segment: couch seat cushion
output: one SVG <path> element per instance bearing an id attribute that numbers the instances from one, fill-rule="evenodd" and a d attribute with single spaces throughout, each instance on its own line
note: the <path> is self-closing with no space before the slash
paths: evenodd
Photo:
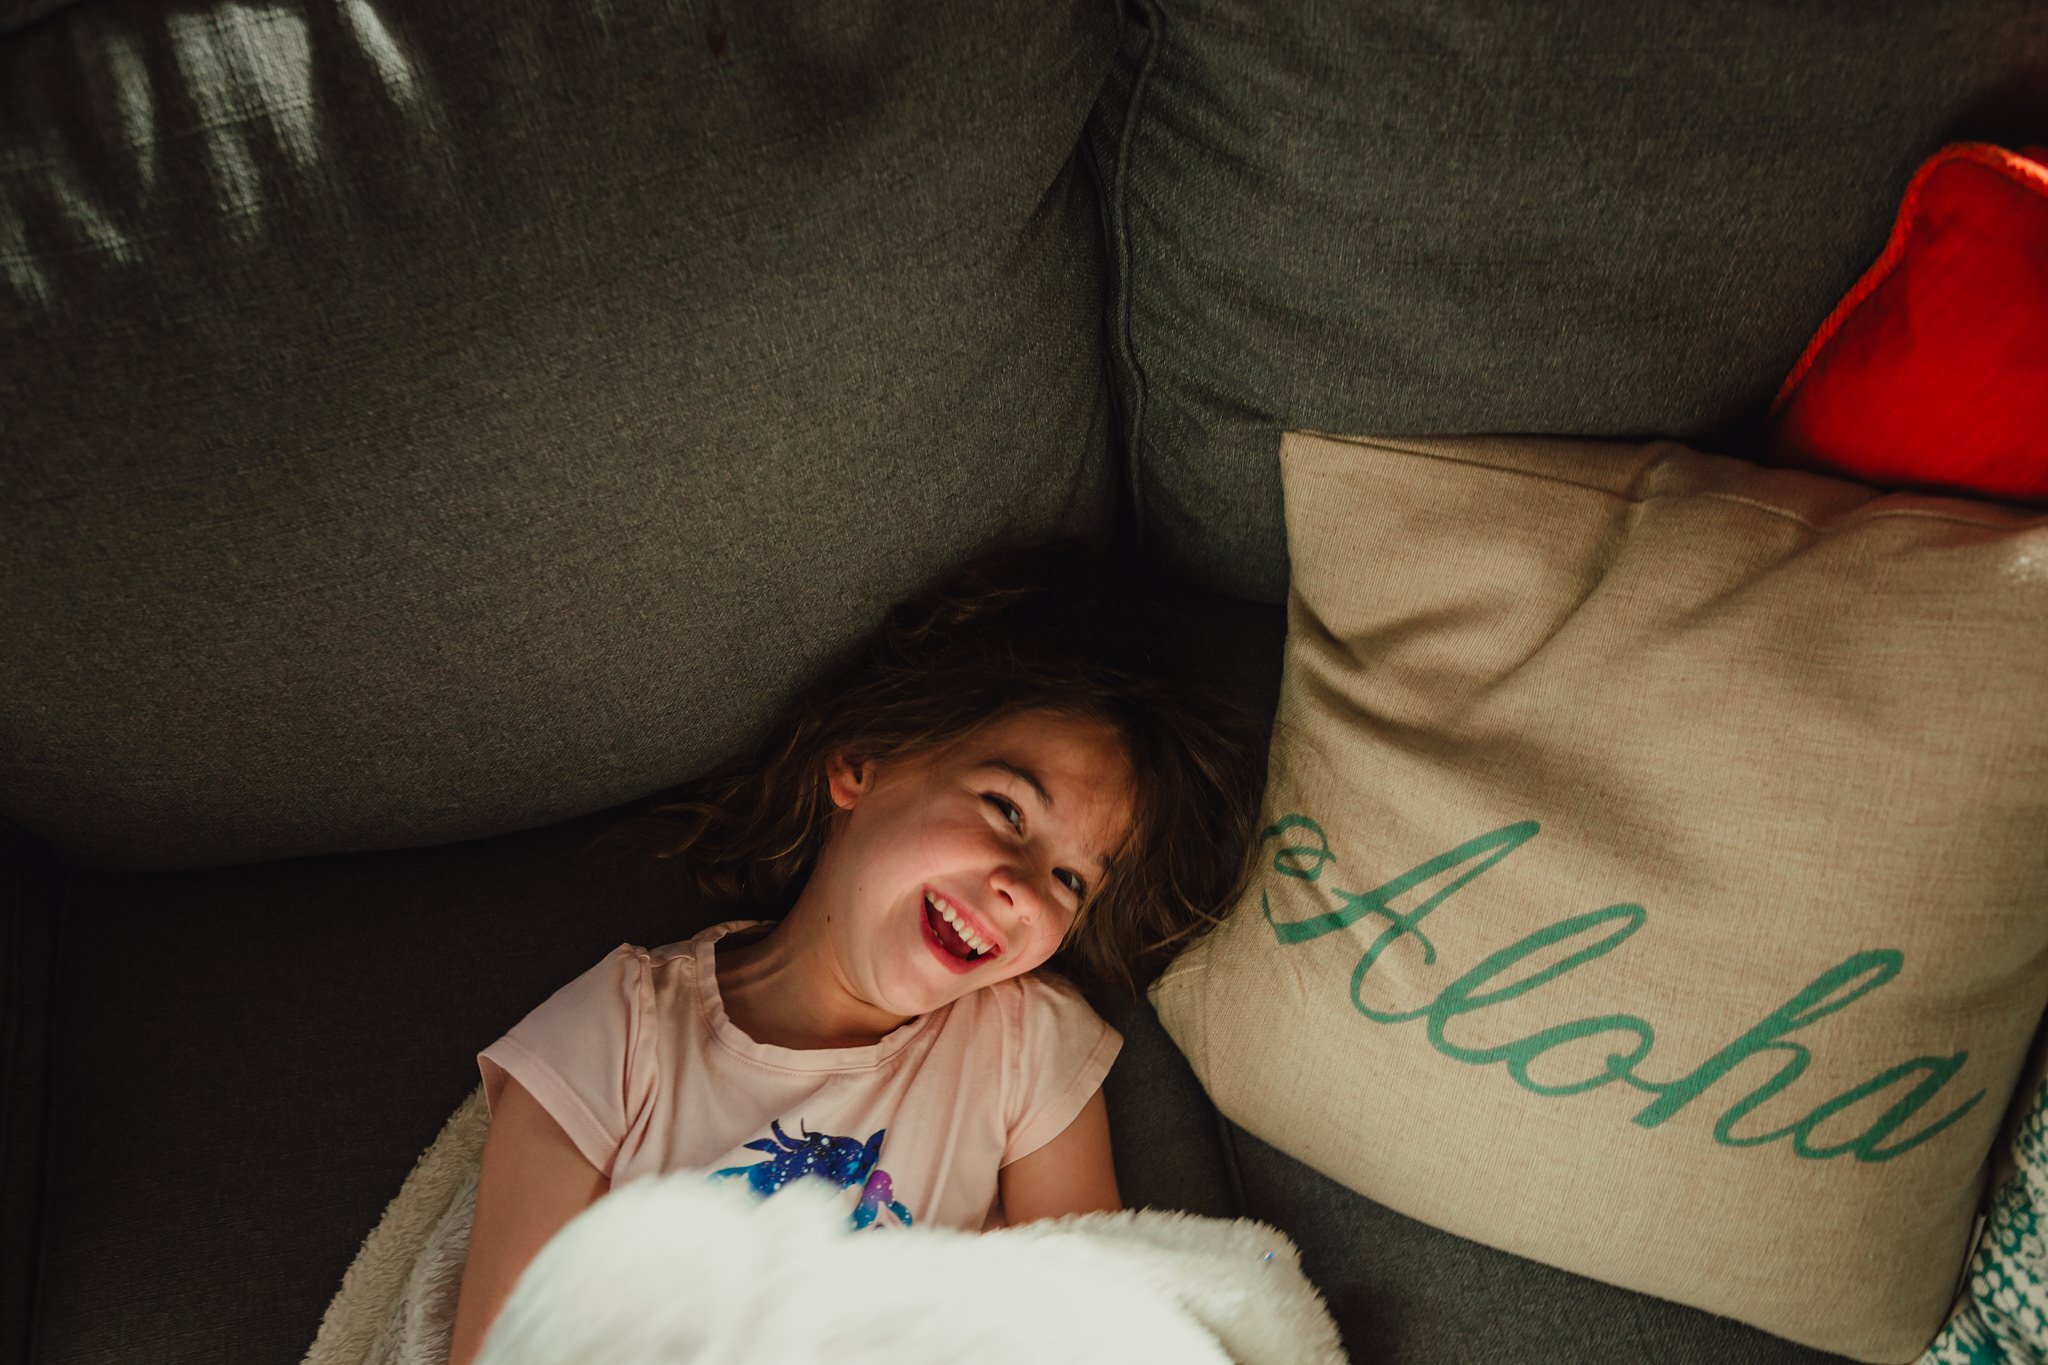
<path id="1" fill-rule="evenodd" d="M 358 1249 L 420 1154 L 479 1080 L 475 1054 L 620 942 L 667 944 L 731 915 L 702 907 L 666 867 L 649 867 L 587 846 L 625 808 L 534 831 L 428 849 L 319 857 L 213 871 L 74 874 L 57 973 L 39 1252 L 43 1262 L 34 1317 L 35 1365 L 144 1361 L 157 1365 L 298 1361 Z M 1101 1004 L 1127 1042 L 1106 1084 L 1119 1182 L 1128 1202 L 1229 1217 L 1238 1212 L 1213 1109 L 1143 1000 Z"/>
<path id="2" fill-rule="evenodd" d="M 1822 1365 L 1848 1358 L 1814 1350 L 1727 1318 L 1597 1281 L 1454 1235 L 1367 1198 L 1225 1120 L 1227 1150 L 1246 1214 L 1284 1229 L 1301 1250 L 1304 1267 L 1337 1320 L 1353 1365 L 1638 1365 L 1641 1361 L 1728 1365 Z"/>

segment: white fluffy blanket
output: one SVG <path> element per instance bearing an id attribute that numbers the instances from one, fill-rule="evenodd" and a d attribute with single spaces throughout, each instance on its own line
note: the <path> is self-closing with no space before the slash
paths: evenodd
<path id="1" fill-rule="evenodd" d="M 779 1365 L 815 1359 L 841 1365 L 1037 1365 L 1040 1361 L 1256 1365 L 1343 1365 L 1337 1331 L 1286 1237 L 1263 1224 L 1151 1211 L 1094 1214 L 977 1234 L 922 1228 L 851 1232 L 830 1191 L 795 1186 L 761 1202 L 735 1182 L 707 1183 L 701 1173 L 680 1172 L 625 1184 L 570 1223 L 529 1266 L 494 1327 L 479 1365 L 554 1365 L 599 1361 L 623 1365 Z M 326 1313 L 305 1365 L 445 1365 L 488 1115 L 479 1088 L 448 1122 L 370 1234 Z"/>

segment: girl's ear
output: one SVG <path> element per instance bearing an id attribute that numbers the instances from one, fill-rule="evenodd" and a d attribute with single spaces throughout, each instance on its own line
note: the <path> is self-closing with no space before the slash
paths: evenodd
<path id="1" fill-rule="evenodd" d="M 871 785 L 875 764 L 870 760 L 855 759 L 844 753 L 835 753 L 828 759 L 827 768 L 828 789 L 834 805 L 839 808 L 850 810 Z"/>

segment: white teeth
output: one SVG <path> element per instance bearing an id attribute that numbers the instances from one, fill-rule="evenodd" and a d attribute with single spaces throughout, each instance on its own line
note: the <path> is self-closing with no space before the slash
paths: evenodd
<path id="1" fill-rule="evenodd" d="M 950 924 L 967 944 L 978 954 L 984 954 L 990 951 L 992 945 L 977 934 L 956 914 L 948 904 L 927 892 L 926 902 Z"/>

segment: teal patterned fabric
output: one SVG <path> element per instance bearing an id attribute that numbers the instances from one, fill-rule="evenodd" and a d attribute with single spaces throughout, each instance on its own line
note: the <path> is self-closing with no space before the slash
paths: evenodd
<path id="1" fill-rule="evenodd" d="M 2048 1362 L 2048 1249 L 2043 1240 L 2043 1217 L 2048 1208 L 2048 1084 L 2034 1095 L 2030 1112 L 2013 1144 L 2017 1170 L 1996 1191 L 1984 1236 L 1971 1264 L 1966 1292 L 1954 1316 L 1921 1359 L 1920 1365 L 1986 1365 L 1990 1362 Z"/>

